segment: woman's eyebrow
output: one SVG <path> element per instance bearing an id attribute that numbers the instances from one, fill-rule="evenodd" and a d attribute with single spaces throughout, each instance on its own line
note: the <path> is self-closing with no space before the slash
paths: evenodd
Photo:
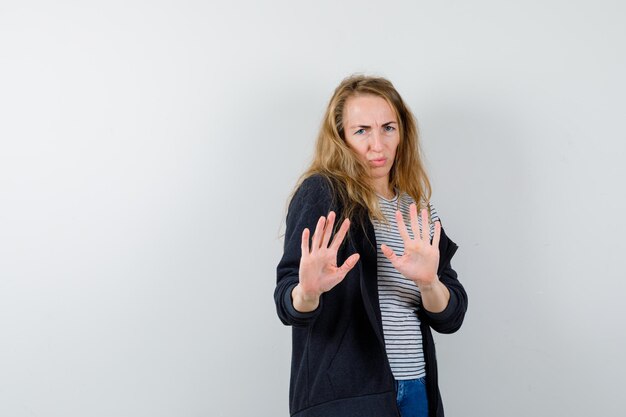
<path id="1" fill-rule="evenodd" d="M 366 125 L 359 124 L 355 125 L 349 126 L 349 129 L 360 128 L 367 129 L 372 127 L 370 125 Z M 398 123 L 394 120 L 382 124 L 383 127 L 394 123 L 396 124 Z"/>

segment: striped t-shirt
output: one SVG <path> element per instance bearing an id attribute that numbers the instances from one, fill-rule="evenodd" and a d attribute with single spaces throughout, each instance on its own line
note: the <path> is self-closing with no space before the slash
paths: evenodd
<path id="1" fill-rule="evenodd" d="M 379 298 L 386 350 L 394 378 L 398 380 L 406 380 L 420 378 L 426 375 L 419 318 L 416 313 L 421 306 L 421 298 L 419 290 L 416 284 L 398 272 L 382 252 L 380 247 L 383 243 L 393 249 L 397 256 L 401 256 L 404 252 L 404 246 L 395 217 L 395 211 L 399 209 L 402 213 L 409 237 L 414 238 L 410 225 L 409 205 L 414 201 L 407 193 L 398 194 L 396 189 L 396 196 L 390 201 L 379 195 L 379 203 L 382 212 L 389 224 L 372 219 L 375 231 L 377 247 L 377 265 Z M 430 204 L 430 238 L 434 235 L 434 221 L 438 220 L 437 213 Z M 421 214 L 418 206 L 418 222 L 421 229 Z"/>

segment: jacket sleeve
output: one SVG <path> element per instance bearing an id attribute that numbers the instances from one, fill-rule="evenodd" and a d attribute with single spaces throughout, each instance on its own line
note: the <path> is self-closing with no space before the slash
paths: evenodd
<path id="1" fill-rule="evenodd" d="M 287 216 L 283 255 L 277 266 L 277 283 L 274 293 L 274 298 L 279 318 L 285 325 L 306 326 L 313 322 L 323 308 L 322 297 L 316 310 L 306 313 L 298 312 L 293 306 L 291 295 L 292 290 L 299 283 L 299 267 L 301 255 L 301 245 L 302 233 L 305 228 L 309 228 L 312 237 L 317 222 L 321 216 L 327 216 L 332 204 L 332 196 L 328 182 L 324 177 L 318 175 L 306 178 L 294 195 L 289 205 Z"/>
<path id="2" fill-rule="evenodd" d="M 447 306 L 442 312 L 434 313 L 422 309 L 422 319 L 434 330 L 440 333 L 455 333 L 462 325 L 467 308 L 468 300 L 466 292 L 462 284 L 458 281 L 457 274 L 452 268 L 450 261 L 459 247 L 453 241 L 449 239 L 442 228 L 439 247 L 440 251 L 440 262 L 438 271 L 439 279 L 448 289 L 450 293 L 450 299 Z"/>

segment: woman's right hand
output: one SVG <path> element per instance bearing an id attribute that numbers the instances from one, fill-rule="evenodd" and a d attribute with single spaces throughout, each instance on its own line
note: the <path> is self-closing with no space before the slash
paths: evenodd
<path id="1" fill-rule="evenodd" d="M 346 275 L 356 264 L 360 256 L 356 252 L 346 259 L 342 266 L 337 267 L 337 252 L 348 231 L 350 224 L 349 220 L 345 219 L 329 246 L 336 214 L 332 210 L 326 218 L 320 216 L 312 239 L 311 248 L 309 244 L 310 231 L 307 227 L 303 230 L 301 247 L 302 253 L 299 271 L 299 284 L 292 290 L 292 297 L 294 308 L 301 312 L 309 312 L 314 310 L 318 307 L 321 294 L 330 290 L 342 281 Z"/>

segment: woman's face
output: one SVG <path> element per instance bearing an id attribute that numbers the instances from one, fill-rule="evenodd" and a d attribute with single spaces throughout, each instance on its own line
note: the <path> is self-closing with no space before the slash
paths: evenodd
<path id="1" fill-rule="evenodd" d="M 347 99 L 344 108 L 343 116 L 345 140 L 350 148 L 354 150 L 360 159 L 370 167 L 370 172 L 374 181 L 388 181 L 390 171 L 394 162 L 397 147 L 400 141 L 398 121 L 395 112 L 385 99 L 372 95 L 357 95 Z"/>

